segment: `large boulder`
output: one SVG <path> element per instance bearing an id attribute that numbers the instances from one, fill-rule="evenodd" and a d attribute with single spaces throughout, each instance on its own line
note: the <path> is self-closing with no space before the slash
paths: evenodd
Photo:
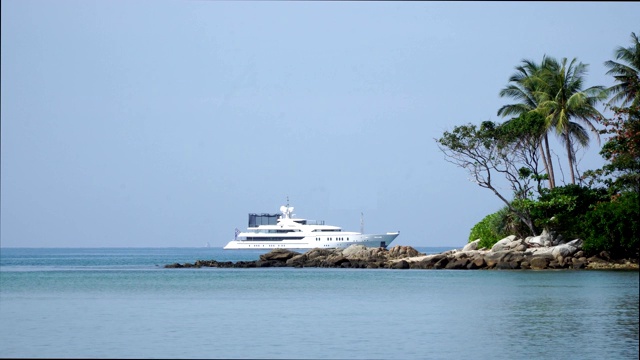
<path id="1" fill-rule="evenodd" d="M 296 267 L 304 267 L 305 263 L 308 259 L 306 254 L 300 254 L 294 256 L 286 261 L 287 266 Z"/>
<path id="2" fill-rule="evenodd" d="M 478 249 L 478 243 L 479 243 L 481 239 L 477 239 L 465 245 L 462 250 L 464 252 L 476 250 Z"/>
<path id="3" fill-rule="evenodd" d="M 362 259 L 368 257 L 369 252 L 368 252 L 367 248 L 363 245 L 357 244 L 353 244 L 355 245 L 351 245 L 343 250 L 342 253 L 344 257 L 354 259 Z"/>
<path id="4" fill-rule="evenodd" d="M 419 263 L 415 266 L 422 269 L 430 269 L 434 268 L 436 264 L 440 262 L 441 260 L 446 259 L 446 255 L 440 254 L 432 254 L 434 255 L 429 255 L 425 256 L 425 258 L 418 262 Z"/>
<path id="5" fill-rule="evenodd" d="M 281 261 L 285 262 L 296 255 L 300 255 L 300 253 L 285 249 L 274 249 L 268 253 L 260 255 L 260 260 L 265 261 Z"/>
<path id="6" fill-rule="evenodd" d="M 343 256 L 351 261 L 357 260 L 359 261 L 374 262 L 383 260 L 383 262 L 387 260 L 389 251 L 383 248 L 368 248 L 362 245 L 352 245 L 341 251 Z"/>
<path id="7" fill-rule="evenodd" d="M 408 269 L 410 268 L 410 264 L 406 261 L 405 260 L 401 260 L 392 264 L 391 267 L 393 269 Z"/>
<path id="8" fill-rule="evenodd" d="M 552 239 L 549 233 L 545 230 L 543 230 L 542 234 L 539 235 L 534 237 L 528 238 L 524 241 L 527 243 L 531 246 L 534 247 L 547 247 L 552 246 Z"/>
<path id="9" fill-rule="evenodd" d="M 463 257 L 455 257 L 448 262 L 445 267 L 445 269 L 466 269 L 468 268 L 468 264 L 471 262 L 469 258 L 465 256 Z"/>
<path id="10" fill-rule="evenodd" d="M 510 244 L 516 239 L 516 235 L 511 235 L 509 236 L 504 238 L 495 243 L 493 247 L 491 249 L 492 252 L 497 252 L 511 248 Z"/>
<path id="11" fill-rule="evenodd" d="M 554 257 L 551 255 L 546 254 L 542 255 L 537 255 L 528 260 L 529 265 L 531 269 L 547 269 L 552 261 L 554 261 Z"/>
<path id="12" fill-rule="evenodd" d="M 449 262 L 449 259 L 445 256 L 444 256 L 433 265 L 433 268 L 436 269 L 445 269 Z"/>
<path id="13" fill-rule="evenodd" d="M 338 267 L 343 266 L 344 262 L 348 263 L 350 261 L 349 260 L 340 254 L 334 254 L 330 256 L 325 260 L 325 265 L 329 267 Z"/>
<path id="14" fill-rule="evenodd" d="M 566 258 L 570 256 L 573 256 L 578 250 L 578 248 L 568 243 L 564 244 L 562 244 L 552 248 L 552 255 L 556 258 L 563 257 L 561 258 Z"/>
<path id="15" fill-rule="evenodd" d="M 402 246 L 398 245 L 391 248 L 388 252 L 388 257 L 391 259 L 400 259 L 409 257 L 413 257 L 417 256 L 424 255 L 413 248 L 414 247 L 408 246 Z"/>
<path id="16" fill-rule="evenodd" d="M 529 257 L 536 256 L 541 256 L 546 255 L 544 256 L 554 257 L 552 253 L 553 252 L 553 248 L 544 247 L 542 248 L 528 248 L 524 253 L 524 255 Z"/>
<path id="17" fill-rule="evenodd" d="M 304 254 L 307 256 L 307 260 L 311 262 L 315 262 L 315 261 L 326 257 L 333 253 L 333 250 L 330 249 L 316 248 L 308 251 Z"/>
<path id="18" fill-rule="evenodd" d="M 484 259 L 484 256 L 477 254 L 471 257 L 470 256 L 470 261 L 468 265 L 467 264 L 467 269 L 481 269 L 485 268 L 487 264 L 486 263 Z"/>
<path id="19" fill-rule="evenodd" d="M 511 252 L 510 250 L 493 251 L 493 250 L 485 254 L 484 258 L 487 268 L 494 268 L 497 263 L 505 261 L 502 259 L 512 253 Z"/>

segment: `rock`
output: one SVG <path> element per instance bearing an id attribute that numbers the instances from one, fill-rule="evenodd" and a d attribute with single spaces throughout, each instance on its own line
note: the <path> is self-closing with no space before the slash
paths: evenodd
<path id="1" fill-rule="evenodd" d="M 497 263 L 492 266 L 496 269 L 520 269 L 520 263 L 524 260 L 524 256 L 521 253 L 512 251 L 505 251 L 503 255 L 498 258 Z"/>
<path id="2" fill-rule="evenodd" d="M 396 269 L 409 269 L 410 267 L 409 263 L 408 262 L 404 260 L 399 260 L 401 261 L 394 262 L 391 268 Z"/>
<path id="3" fill-rule="evenodd" d="M 256 261 L 240 261 L 233 264 L 234 269 L 235 268 L 254 268 L 257 266 Z"/>
<path id="4" fill-rule="evenodd" d="M 469 260 L 466 256 L 464 257 L 455 258 L 451 260 L 446 264 L 445 269 L 467 269 L 468 264 L 470 263 L 470 258 Z"/>
<path id="5" fill-rule="evenodd" d="M 412 257 L 420 255 L 424 255 L 419 252 L 413 248 L 409 246 L 395 246 L 389 250 L 388 253 L 388 258 L 391 259 L 397 259 L 401 258 Z"/>
<path id="6" fill-rule="evenodd" d="M 601 258 L 596 255 L 593 256 L 588 258 L 587 261 L 589 263 L 606 263 L 606 260 L 605 260 Z"/>
<path id="7" fill-rule="evenodd" d="M 256 267 L 271 267 L 272 264 L 271 261 L 260 260 L 256 262 Z"/>
<path id="8" fill-rule="evenodd" d="M 531 269 L 545 269 L 549 266 L 550 262 L 554 260 L 552 256 L 544 255 L 540 256 L 536 256 L 530 259 L 528 262 Z"/>
<path id="9" fill-rule="evenodd" d="M 583 241 L 582 239 L 576 239 L 566 243 L 568 245 L 570 245 L 580 249 L 581 247 L 582 249 Z"/>
<path id="10" fill-rule="evenodd" d="M 577 269 L 584 269 L 586 266 L 586 261 L 579 258 L 571 258 L 572 264 L 572 268 Z"/>
<path id="11" fill-rule="evenodd" d="M 533 246 L 542 247 L 548 247 L 552 245 L 551 237 L 550 236 L 547 232 L 546 230 L 543 230 L 542 234 L 531 238 L 526 241 L 529 245 Z"/>
<path id="12" fill-rule="evenodd" d="M 333 250 L 329 249 L 316 248 L 308 251 L 304 254 L 307 255 L 308 260 L 313 262 L 316 259 L 325 257 L 331 254 Z"/>
<path id="13" fill-rule="evenodd" d="M 260 260 L 267 261 L 271 260 L 280 261 L 286 261 L 291 258 L 297 255 L 299 255 L 299 253 L 290 250 L 284 249 L 274 249 L 268 253 L 260 255 Z"/>
<path id="14" fill-rule="evenodd" d="M 543 248 L 528 248 L 524 253 L 524 255 L 529 257 L 532 256 L 546 256 L 553 257 L 552 250 L 554 249 L 545 247 Z"/>
<path id="15" fill-rule="evenodd" d="M 501 262 L 497 264 L 496 264 L 495 268 L 505 270 L 518 269 L 521 267 L 520 266 L 519 262 L 515 261 L 510 261 L 508 262 Z"/>
<path id="16" fill-rule="evenodd" d="M 436 262 L 433 266 L 434 269 L 444 269 L 447 265 L 449 261 L 447 257 L 442 257 L 441 259 Z"/>
<path id="17" fill-rule="evenodd" d="M 525 258 L 523 254 L 519 252 L 517 252 L 511 251 L 501 259 L 504 262 L 515 262 L 519 264 L 520 263 L 525 260 Z"/>
<path id="18" fill-rule="evenodd" d="M 502 258 L 512 253 L 508 250 L 502 250 L 497 252 L 491 251 L 485 254 L 484 259 L 486 263 L 487 268 L 492 269 L 490 268 L 494 268 L 496 264 L 503 261 Z"/>
<path id="19" fill-rule="evenodd" d="M 509 248 L 511 242 L 512 242 L 516 239 L 516 235 L 511 235 L 509 236 L 504 238 L 495 243 L 491 249 L 491 251 L 496 252 L 504 250 Z"/>
<path id="20" fill-rule="evenodd" d="M 515 249 L 517 251 L 522 252 L 526 251 L 527 247 L 526 244 L 522 243 L 518 245 Z"/>
<path id="21" fill-rule="evenodd" d="M 565 264 L 564 259 L 559 259 L 561 260 L 555 259 L 553 260 L 551 260 L 548 265 L 548 268 L 553 269 L 561 269 L 566 267 Z"/>
<path id="22" fill-rule="evenodd" d="M 578 250 L 577 248 L 573 246 L 568 243 L 564 244 L 553 247 L 551 252 L 554 257 L 556 258 L 563 257 L 563 258 L 571 256 L 577 252 Z"/>
<path id="23" fill-rule="evenodd" d="M 326 262 L 329 267 L 341 267 L 345 262 L 349 262 L 349 260 L 340 254 L 335 254 L 331 256 L 329 256 L 326 260 Z"/>
<path id="24" fill-rule="evenodd" d="M 465 245 L 462 250 L 464 252 L 475 250 L 477 250 L 480 239 L 477 239 Z"/>
<path id="25" fill-rule="evenodd" d="M 470 261 L 468 265 L 467 266 L 468 269 L 481 269 L 486 267 L 486 263 L 483 256 L 477 256 L 470 260 Z"/>
<path id="26" fill-rule="evenodd" d="M 518 239 L 513 241 L 508 244 L 508 249 L 511 250 L 517 249 L 519 247 L 523 247 L 521 248 L 526 249 L 526 245 L 523 244 L 524 241 L 522 239 Z"/>
<path id="27" fill-rule="evenodd" d="M 347 258 L 362 258 L 367 257 L 369 253 L 367 249 L 368 248 L 363 245 L 355 244 L 348 247 L 342 251 L 343 256 Z"/>
<path id="28" fill-rule="evenodd" d="M 427 255 L 424 259 L 419 262 L 420 266 L 420 268 L 425 269 L 430 269 L 434 268 L 435 265 L 443 259 L 446 259 L 446 256 L 442 254 L 436 254 L 432 255 Z"/>
<path id="29" fill-rule="evenodd" d="M 562 235 L 557 235 L 557 237 L 553 237 L 556 235 L 554 234 L 553 233 L 552 238 L 553 238 L 552 243 L 553 246 L 559 245 L 565 243 L 566 243 Z"/>
<path id="30" fill-rule="evenodd" d="M 286 265 L 288 266 L 295 267 L 304 267 L 305 263 L 308 259 L 306 254 L 300 254 L 294 256 L 286 261 Z"/>

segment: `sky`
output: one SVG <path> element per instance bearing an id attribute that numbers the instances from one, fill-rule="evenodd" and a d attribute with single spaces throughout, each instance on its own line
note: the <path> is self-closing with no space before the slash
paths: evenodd
<path id="1" fill-rule="evenodd" d="M 1 247 L 182 247 L 223 246 L 233 238 L 235 228 L 246 229 L 248 213 L 275 213 L 289 201 L 297 217 L 318 220 L 350 230 L 371 233 L 401 231 L 392 245 L 463 247 L 471 229 L 480 219 L 504 206 L 494 194 L 470 181 L 467 172 L 446 161 L 435 140 L 457 125 L 506 120 L 496 115 L 499 108 L 515 101 L 498 95 L 523 58 L 539 62 L 544 55 L 578 60 L 589 65 L 585 86 L 614 85 L 603 63 L 613 58 L 616 46 L 630 47 L 630 33 L 640 33 L 640 2 L 474 2 L 212 1 L 2 0 L 1 9 Z M 579 156 L 581 172 L 603 165 L 596 139 Z M 556 144 L 555 151 L 568 183 L 569 177 L 563 150 Z"/>

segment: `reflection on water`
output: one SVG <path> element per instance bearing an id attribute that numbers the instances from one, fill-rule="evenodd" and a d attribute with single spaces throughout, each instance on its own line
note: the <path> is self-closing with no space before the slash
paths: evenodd
<path id="1" fill-rule="evenodd" d="M 551 271 L 522 274 L 529 280 L 520 287 L 520 293 L 516 300 L 501 302 L 505 307 L 504 316 L 522 349 L 537 349 L 537 356 L 554 358 L 563 357 L 575 358 L 576 344 L 580 344 L 580 352 L 586 354 L 591 358 L 636 358 L 638 354 L 638 309 L 639 301 L 637 284 L 633 285 L 638 278 L 638 272 L 627 272 Z M 514 356 L 519 357 L 515 347 L 511 347 Z"/>

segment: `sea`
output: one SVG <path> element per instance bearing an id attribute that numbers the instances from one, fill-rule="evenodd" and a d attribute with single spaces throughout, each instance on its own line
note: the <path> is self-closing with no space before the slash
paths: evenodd
<path id="1" fill-rule="evenodd" d="M 421 270 L 296 268 L 259 268 L 237 269 L 199 268 L 166 269 L 163 265 L 204 260 L 232 261 L 255 260 L 265 251 L 229 250 L 203 248 L 0 248 L 0 358 L 55 358 L 306 359 L 639 359 L 639 271 L 569 270 Z M 423 253 L 437 253 L 447 248 L 418 248 Z"/>

